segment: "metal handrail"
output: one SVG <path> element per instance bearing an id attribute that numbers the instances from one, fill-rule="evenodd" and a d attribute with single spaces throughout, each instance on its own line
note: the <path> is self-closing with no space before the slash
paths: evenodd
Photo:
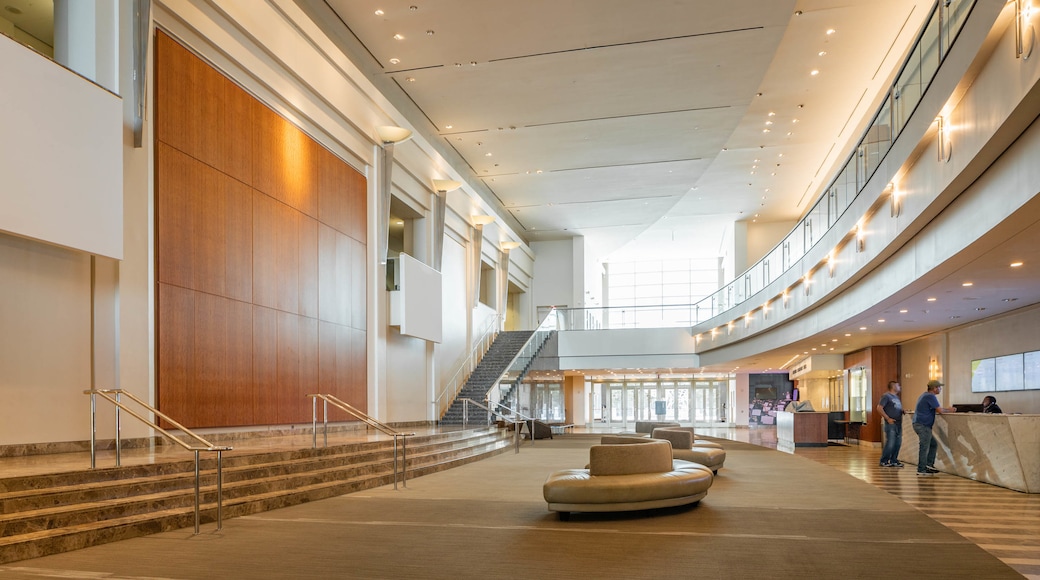
<path id="1" fill-rule="evenodd" d="M 402 439 L 401 443 L 402 457 L 400 465 L 402 487 L 407 487 L 406 482 L 407 463 L 406 438 L 415 435 L 414 431 L 410 433 L 400 432 L 379 421 L 335 396 L 331 394 L 310 394 L 306 396 L 312 398 L 312 448 L 317 448 L 317 401 L 320 397 L 323 401 L 324 446 L 328 447 L 328 404 L 330 403 L 379 431 L 394 438 L 394 461 L 393 465 L 394 471 L 394 489 L 397 490 L 398 478 L 398 438 Z"/>
<path id="2" fill-rule="evenodd" d="M 222 452 L 234 449 L 229 446 L 216 446 L 134 395 L 121 389 L 87 389 L 82 393 L 90 395 L 91 407 L 91 438 L 90 443 L 91 469 L 96 469 L 96 397 L 100 396 L 115 405 L 115 419 L 116 467 L 121 467 L 121 431 L 120 410 L 125 411 L 151 428 L 161 433 L 171 440 L 185 449 L 194 453 L 195 464 L 194 525 L 194 533 L 199 535 L 200 523 L 200 451 L 217 452 L 217 530 L 222 530 Z M 139 414 L 121 401 L 121 395 L 125 395 L 152 414 L 165 420 L 193 439 L 202 445 L 191 445 L 183 441 L 161 427 L 155 422 Z"/>
<path id="3" fill-rule="evenodd" d="M 536 330 L 531 335 L 510 361 L 505 370 L 502 374 L 484 394 L 484 400 L 489 402 L 492 391 L 499 387 L 501 376 L 505 376 L 510 370 L 519 358 L 524 355 L 526 350 L 540 333 L 544 333 L 545 338 L 543 344 L 556 329 L 558 323 L 556 317 L 557 309 L 552 307 Z M 531 359 L 535 359 L 534 354 Z"/>
<path id="4" fill-rule="evenodd" d="M 483 356 L 490 347 L 498 333 L 501 323 L 502 314 L 496 313 L 480 338 L 476 340 L 469 354 L 459 360 L 456 365 L 457 369 L 450 378 L 444 383 L 444 387 L 432 403 L 434 407 L 434 416 L 438 417 L 443 413 L 440 404 L 453 384 L 454 388 L 449 400 L 454 400 L 465 385 L 465 380 L 459 380 L 460 375 L 471 373 L 480 362 L 474 362 L 478 355 Z"/>
<path id="5" fill-rule="evenodd" d="M 463 428 L 467 427 L 468 423 L 468 407 L 470 403 L 487 411 L 488 415 L 488 423 L 490 425 L 491 417 L 496 414 L 490 407 L 484 405 L 479 402 L 469 398 L 460 398 L 463 403 Z M 520 449 L 522 420 L 518 421 L 504 415 L 502 415 L 503 419 L 508 420 L 515 426 L 515 453 L 519 453 Z M 508 409 L 510 409 L 499 403 L 498 405 Z"/>

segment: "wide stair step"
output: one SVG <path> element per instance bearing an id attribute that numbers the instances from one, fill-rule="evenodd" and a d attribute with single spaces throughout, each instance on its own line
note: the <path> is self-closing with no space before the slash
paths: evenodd
<path id="1" fill-rule="evenodd" d="M 160 463 L 0 479 L 0 564 L 194 525 L 194 460 L 179 460 Z M 394 483 L 392 439 L 355 443 L 348 443 L 310 449 L 295 449 L 257 452 L 239 449 L 224 453 L 222 473 L 223 518 L 230 518 L 331 497 Z M 407 480 L 492 456 L 510 450 L 513 433 L 491 427 L 409 437 L 405 449 L 397 451 L 399 462 L 407 458 Z M 214 454 L 200 462 L 200 521 L 206 524 L 217 521 L 217 474 Z"/>

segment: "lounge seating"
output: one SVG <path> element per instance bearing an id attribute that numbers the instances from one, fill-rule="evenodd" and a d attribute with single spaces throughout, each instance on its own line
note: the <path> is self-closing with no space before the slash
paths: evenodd
<path id="1" fill-rule="evenodd" d="M 713 474 L 704 465 L 672 459 L 672 451 L 669 442 L 630 438 L 634 443 L 611 445 L 595 445 L 590 450 L 590 462 L 588 468 L 563 470 L 550 474 L 543 486 L 543 495 L 549 510 L 558 512 L 562 521 L 568 520 L 571 512 L 598 512 L 631 511 L 683 505 L 694 503 L 705 497 L 713 481 Z"/>
<path id="2" fill-rule="evenodd" d="M 674 427 L 678 427 L 681 425 L 677 422 L 659 421 L 635 421 L 635 432 L 639 434 L 651 434 L 655 428 Z"/>
<path id="3" fill-rule="evenodd" d="M 692 429 L 684 428 L 656 428 L 650 436 L 654 439 L 661 439 L 669 441 L 672 446 L 673 457 L 677 459 L 695 462 L 707 466 L 715 474 L 725 465 L 726 451 L 718 447 L 706 447 L 694 445 L 694 435 Z"/>

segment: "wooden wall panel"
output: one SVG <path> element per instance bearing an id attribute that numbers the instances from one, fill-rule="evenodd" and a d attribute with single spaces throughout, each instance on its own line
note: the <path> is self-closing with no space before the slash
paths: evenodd
<path id="1" fill-rule="evenodd" d="M 279 401 L 278 390 L 278 313 L 273 309 L 253 305 L 253 389 L 251 407 L 254 417 L 258 421 L 277 424 L 277 414 Z"/>
<path id="2" fill-rule="evenodd" d="M 253 301 L 253 191 L 248 186 L 231 178 L 225 178 L 226 213 L 225 228 L 226 244 L 225 265 L 226 277 L 225 296 L 248 303 Z"/>
<path id="3" fill-rule="evenodd" d="M 350 324 L 353 329 L 367 329 L 366 254 L 366 246 L 355 240 L 351 240 L 351 285 L 349 290 Z"/>
<path id="4" fill-rule="evenodd" d="M 283 312 L 279 312 L 277 316 L 277 390 L 276 397 L 277 402 L 276 415 L 278 423 L 289 423 L 298 422 L 302 419 L 300 411 L 304 408 L 304 402 L 299 395 L 300 389 L 300 327 L 298 315 Z"/>
<path id="5" fill-rule="evenodd" d="M 201 60 L 193 58 L 194 85 L 192 93 L 197 101 L 196 119 L 198 124 L 197 140 L 193 148 L 185 151 L 192 151 L 197 159 L 223 173 L 227 173 L 227 156 L 229 137 L 227 130 L 226 100 L 224 93 L 224 85 L 225 77 Z"/>
<path id="6" fill-rule="evenodd" d="M 198 59 L 185 48 L 162 33 L 157 33 L 155 43 L 156 79 L 155 102 L 156 113 L 155 120 L 156 139 L 182 151 L 191 151 L 198 140 L 199 120 L 197 115 L 198 101 L 195 90 L 195 63 Z"/>
<path id="7" fill-rule="evenodd" d="M 298 258 L 299 270 L 299 311 L 301 315 L 314 318 L 318 318 L 318 293 L 319 289 L 318 272 L 318 258 L 319 254 L 318 245 L 318 221 L 302 214 L 299 218 L 299 254 Z"/>
<path id="8" fill-rule="evenodd" d="M 191 287 L 194 280 L 194 251 L 193 247 L 195 206 L 194 197 L 195 188 L 193 177 L 197 163 L 189 157 L 167 145 L 160 143 L 156 150 L 156 188 L 163 193 L 156 201 L 156 251 L 158 260 L 157 275 L 158 281 L 184 287 Z"/>
<path id="9" fill-rule="evenodd" d="M 299 214 L 286 205 L 258 192 L 253 195 L 253 299 L 255 304 L 294 313 L 299 313 Z"/>
<path id="10" fill-rule="evenodd" d="M 166 35 L 158 31 L 156 43 L 156 145 L 155 149 L 157 320 L 157 397 L 161 409 L 189 427 L 220 427 L 304 422 L 310 418 L 310 393 L 333 392 L 363 409 L 367 408 L 367 349 L 365 327 L 366 178 Z"/>
<path id="11" fill-rule="evenodd" d="M 160 379 L 157 385 L 157 400 L 160 410 L 176 419 L 193 416 L 190 396 L 184 396 L 194 391 L 195 356 L 194 343 L 194 330 L 195 292 L 166 284 L 159 284 L 157 296 L 158 313 L 157 320 L 157 373 Z"/>
<path id="12" fill-rule="evenodd" d="M 316 184 L 316 158 L 318 146 L 300 130 L 268 108 L 258 104 L 253 109 L 253 187 L 312 217 L 318 216 Z"/>
<path id="13" fill-rule="evenodd" d="M 194 394 L 193 401 L 195 419 L 202 424 L 220 424 L 224 418 L 224 409 L 227 396 L 227 386 L 230 376 L 228 348 L 230 301 L 221 297 L 199 292 L 195 293 L 194 334 Z"/>
<path id="14" fill-rule="evenodd" d="M 225 176 L 211 167 L 197 162 L 195 174 L 197 180 L 195 187 L 194 222 L 195 226 L 191 241 L 193 246 L 195 269 L 193 283 L 190 287 L 199 291 L 226 297 L 226 275 L 227 247 L 225 235 L 227 230 L 227 202 L 224 185 Z"/>

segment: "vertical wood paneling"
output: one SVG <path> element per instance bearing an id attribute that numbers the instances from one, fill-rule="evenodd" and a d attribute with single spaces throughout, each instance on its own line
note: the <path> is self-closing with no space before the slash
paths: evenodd
<path id="1" fill-rule="evenodd" d="M 298 258 L 299 270 L 299 313 L 304 316 L 318 318 L 318 221 L 302 214 L 299 218 L 299 254 Z"/>
<path id="2" fill-rule="evenodd" d="M 198 125 L 196 146 L 192 150 L 197 159 L 223 173 L 227 173 L 227 164 L 228 136 L 226 124 L 226 101 L 224 97 L 224 87 L 225 77 L 198 58 L 193 58 L 193 70 L 195 77 L 195 88 L 193 95 L 197 102 L 196 118 Z"/>
<path id="3" fill-rule="evenodd" d="M 346 167 L 345 177 L 346 181 L 344 190 L 346 194 L 350 227 L 346 233 L 354 239 L 365 244 L 367 238 L 367 210 L 368 206 L 367 202 L 368 190 L 367 181 L 364 175 L 355 170 L 344 162 L 340 162 Z"/>
<path id="4" fill-rule="evenodd" d="M 359 242 L 352 240 L 350 244 L 351 250 L 351 286 L 349 290 L 349 302 L 351 327 L 357 329 L 367 329 L 366 256 L 366 246 Z"/>
<path id="5" fill-rule="evenodd" d="M 226 272 L 225 290 L 228 297 L 250 303 L 253 299 L 252 291 L 253 279 L 253 248 L 252 244 L 253 230 L 253 192 L 248 186 L 234 179 L 225 178 L 226 210 L 225 230 L 226 240 L 225 268 Z"/>
<path id="6" fill-rule="evenodd" d="M 300 317 L 300 391 L 298 395 L 304 402 L 304 415 L 305 419 L 310 417 L 311 403 L 305 396 L 309 394 L 315 394 L 319 392 L 319 323 L 317 319 Z"/>
<path id="7" fill-rule="evenodd" d="M 220 421 L 209 426 L 245 425 L 264 424 L 265 420 L 258 421 L 253 404 L 254 399 L 253 362 L 254 351 L 253 344 L 253 305 L 237 301 L 229 301 L 228 330 L 228 381 L 225 400 L 221 402 L 224 410 Z"/>
<path id="8" fill-rule="evenodd" d="M 159 408 L 174 418 L 190 416 L 190 397 L 184 395 L 194 391 L 193 377 L 195 364 L 194 343 L 194 330 L 195 292 L 164 284 L 159 284 L 157 302 L 159 309 L 158 321 L 157 370 L 156 389 Z"/>
<path id="9" fill-rule="evenodd" d="M 299 303 L 299 214 L 287 206 L 265 195 L 256 192 L 253 197 L 253 298 L 255 304 L 290 312 L 298 313 Z"/>
<path id="10" fill-rule="evenodd" d="M 162 410 L 193 428 L 301 422 L 310 418 L 309 392 L 332 392 L 365 410 L 367 397 L 367 349 L 365 329 L 365 257 L 367 186 L 365 177 L 160 31 L 156 41 L 156 274 L 159 285 L 157 301 L 157 397 Z"/>
<path id="11" fill-rule="evenodd" d="M 194 279 L 194 186 L 192 177 L 195 173 L 197 163 L 182 153 L 160 142 L 156 150 L 156 189 L 162 192 L 157 201 L 157 253 L 159 261 L 157 271 L 158 281 L 184 287 L 191 287 Z"/>
<path id="12" fill-rule="evenodd" d="M 226 119 L 225 128 L 227 137 L 225 150 L 226 160 L 224 164 L 226 173 L 235 179 L 247 185 L 252 185 L 253 141 L 253 129 L 252 122 L 254 106 L 261 106 L 249 94 L 225 77 L 223 81 L 225 100 L 225 111 Z"/>
<path id="13" fill-rule="evenodd" d="M 155 41 L 156 63 L 156 89 L 155 100 L 156 112 L 155 129 L 157 139 L 181 151 L 191 151 L 198 140 L 197 98 L 195 91 L 195 70 L 194 61 L 198 60 L 185 48 L 161 32 L 157 32 Z"/>
<path id="14" fill-rule="evenodd" d="M 203 292 L 226 296 L 226 275 L 227 245 L 225 237 L 227 229 L 226 197 L 224 183 L 227 178 L 213 168 L 203 164 L 196 164 L 197 181 L 196 185 L 194 218 L 195 228 L 192 237 L 195 267 L 193 288 Z"/>
<path id="15" fill-rule="evenodd" d="M 194 394 L 193 401 L 195 421 L 204 425 L 220 424 L 223 419 L 225 402 L 227 398 L 227 384 L 230 376 L 228 350 L 230 300 L 201 292 L 196 294 L 194 321 Z"/>
<path id="16" fill-rule="evenodd" d="M 279 312 L 277 322 L 278 347 L 277 358 L 277 391 L 276 398 L 277 402 L 276 415 L 278 423 L 291 423 L 303 420 L 300 411 L 303 407 L 303 402 L 298 395 L 300 388 L 300 328 L 298 315 L 283 312 Z"/>
<path id="17" fill-rule="evenodd" d="M 277 423 L 278 395 L 278 313 L 272 309 L 253 306 L 253 389 L 251 407 L 256 420 L 268 423 Z"/>

